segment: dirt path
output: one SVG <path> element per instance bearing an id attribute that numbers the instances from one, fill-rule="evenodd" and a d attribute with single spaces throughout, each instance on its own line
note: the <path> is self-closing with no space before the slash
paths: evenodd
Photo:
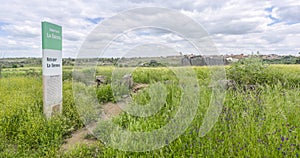
<path id="1" fill-rule="evenodd" d="M 61 146 L 61 150 L 66 151 L 72 149 L 78 145 L 84 145 L 82 144 L 88 145 L 92 145 L 96 143 L 98 141 L 94 138 L 85 138 L 91 133 L 85 128 L 81 128 L 83 129 L 80 129 L 74 132 L 70 138 L 66 139 L 66 143 L 65 143 Z"/>
<path id="2" fill-rule="evenodd" d="M 61 146 L 61 150 L 64 151 L 66 151 L 72 149 L 78 145 L 84 145 L 82 144 L 88 145 L 92 145 L 96 143 L 97 141 L 97 139 L 91 135 L 91 134 L 89 130 L 93 131 L 92 130 L 96 127 L 96 123 L 92 123 L 94 124 L 86 125 L 86 127 L 80 129 L 72 133 L 71 137 L 67 139 L 66 138 L 66 143 L 65 143 Z M 107 120 L 118 115 L 122 112 L 122 109 L 120 107 L 124 108 L 126 106 L 125 103 L 123 103 L 115 104 L 110 102 L 108 103 L 103 104 L 103 113 L 101 117 L 103 120 Z M 149 86 L 146 84 L 138 84 L 133 87 L 132 92 L 135 93 Z"/>
<path id="3" fill-rule="evenodd" d="M 78 130 L 73 133 L 72 134 L 70 138 L 66 139 L 66 143 L 65 143 L 61 146 L 61 150 L 64 151 L 70 150 L 77 146 L 78 145 L 92 145 L 96 143 L 97 141 L 97 139 L 91 135 L 90 131 L 88 129 L 93 130 L 91 129 L 95 128 L 96 124 L 90 124 L 92 125 L 87 125 L 87 126 Z M 107 103 L 103 105 L 103 110 L 104 114 L 100 117 L 102 117 L 102 119 L 106 120 L 118 115 L 122 112 L 122 110 L 117 104 L 111 103 Z"/>
<path id="4" fill-rule="evenodd" d="M 114 117 L 118 115 L 122 112 L 122 109 L 119 107 L 120 105 L 112 103 L 109 102 L 109 103 L 104 104 L 103 107 L 104 114 L 102 115 L 102 119 L 108 119 Z"/>

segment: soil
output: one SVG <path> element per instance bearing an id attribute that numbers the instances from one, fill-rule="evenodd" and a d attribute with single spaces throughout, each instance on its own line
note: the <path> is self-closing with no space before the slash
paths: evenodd
<path id="1" fill-rule="evenodd" d="M 66 151 L 72 149 L 78 145 L 84 145 L 82 144 L 88 145 L 92 145 L 96 143 L 98 141 L 94 138 L 86 138 L 87 135 L 91 133 L 85 128 L 81 128 L 83 129 L 80 129 L 74 132 L 70 138 L 66 139 L 66 143 L 65 143 L 61 146 L 61 150 Z"/>
<path id="2" fill-rule="evenodd" d="M 111 102 L 105 104 L 104 103 L 103 108 L 105 115 L 102 116 L 102 119 L 108 119 L 118 115 L 122 112 L 122 110 L 119 106 L 119 105 L 112 103 L 109 103 Z"/>

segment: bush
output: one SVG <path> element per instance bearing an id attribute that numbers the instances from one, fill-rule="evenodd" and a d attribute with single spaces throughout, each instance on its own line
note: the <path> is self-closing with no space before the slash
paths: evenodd
<path id="1" fill-rule="evenodd" d="M 102 85 L 98 87 L 96 91 L 97 95 L 97 98 L 100 103 L 113 102 L 115 102 L 114 96 L 111 88 L 111 85 Z"/>
<path id="2" fill-rule="evenodd" d="M 277 65 L 270 66 L 266 64 L 264 64 L 262 60 L 256 56 L 252 56 L 250 57 L 242 60 L 234 64 L 228 69 L 227 73 L 227 77 L 230 79 L 235 80 L 237 84 L 242 85 L 267 85 L 274 86 L 272 85 L 283 84 L 281 85 L 287 88 L 288 87 L 299 87 L 299 82 L 300 84 L 299 77 L 299 73 L 293 69 L 294 70 L 289 70 L 283 66 L 281 65 Z"/>
<path id="3" fill-rule="evenodd" d="M 227 74 L 228 78 L 237 81 L 235 82 L 241 85 L 249 85 L 262 84 L 267 83 L 269 78 L 268 77 L 267 69 L 267 65 L 263 64 L 263 62 L 261 59 L 256 56 L 252 55 L 251 57 L 244 59 L 243 59 L 238 62 L 233 64 L 228 70 Z"/>

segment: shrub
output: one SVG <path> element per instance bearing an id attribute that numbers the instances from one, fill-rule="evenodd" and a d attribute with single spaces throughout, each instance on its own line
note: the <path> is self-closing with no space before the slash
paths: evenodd
<path id="1" fill-rule="evenodd" d="M 268 79 L 267 70 L 267 65 L 263 64 L 262 60 L 256 56 L 252 55 L 251 57 L 244 59 L 243 59 L 238 62 L 233 64 L 228 70 L 227 75 L 229 79 L 232 79 L 236 81 L 236 83 L 241 84 L 239 85 L 262 84 L 267 83 L 269 78 Z"/>
<path id="2" fill-rule="evenodd" d="M 96 91 L 97 95 L 97 98 L 100 103 L 113 102 L 115 102 L 114 96 L 111 88 L 111 85 L 102 85 L 98 87 Z"/>

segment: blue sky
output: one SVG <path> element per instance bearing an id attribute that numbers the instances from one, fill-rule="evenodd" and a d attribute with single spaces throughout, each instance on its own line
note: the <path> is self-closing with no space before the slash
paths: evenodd
<path id="1" fill-rule="evenodd" d="M 220 0 L 211 1 L 205 0 L 166 0 L 162 1 L 156 0 L 91 0 L 87 1 L 73 0 L 65 0 L 67 1 L 55 0 L 48 1 L 40 0 L 11 0 L 9 1 L 1 0 L 0 13 L 0 57 L 41 57 L 41 21 L 49 21 L 63 26 L 63 57 L 75 57 L 84 41 L 92 30 L 96 28 L 102 21 L 107 20 L 111 17 L 127 10 L 139 7 L 162 7 L 176 10 L 198 22 L 208 33 L 221 54 L 260 52 L 264 54 L 274 53 L 281 54 L 291 54 L 296 55 L 300 50 L 300 17 L 300 1 L 296 0 L 276 1 L 269 0 L 265 1 L 257 0 L 230 0 L 226 1 Z M 142 30 L 139 32 L 128 32 L 117 42 L 121 43 L 130 37 L 130 41 L 146 43 L 153 41 L 157 41 L 161 44 L 168 43 L 168 46 L 181 48 L 184 53 L 189 53 L 190 49 L 183 46 L 179 39 L 173 34 L 169 32 L 160 32 L 157 30 Z"/>
<path id="2" fill-rule="evenodd" d="M 97 24 L 103 20 L 105 19 L 101 17 L 96 17 L 98 18 L 86 18 L 86 20 L 87 20 L 93 23 L 93 24 Z"/>

